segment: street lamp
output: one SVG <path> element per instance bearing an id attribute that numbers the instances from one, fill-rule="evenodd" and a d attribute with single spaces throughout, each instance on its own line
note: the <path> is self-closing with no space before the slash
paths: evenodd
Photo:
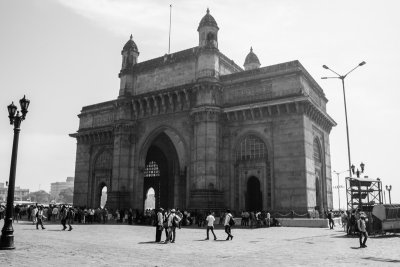
<path id="1" fill-rule="evenodd" d="M 343 187 L 342 185 L 339 185 L 339 175 L 345 172 L 347 172 L 347 170 L 345 171 L 340 172 L 334 171 L 333 171 L 337 176 L 337 186 L 335 186 L 333 187 L 338 189 L 338 194 L 339 208 L 339 212 L 340 210 L 340 188 L 344 188 Z"/>
<path id="2" fill-rule="evenodd" d="M 361 172 L 360 171 L 357 167 L 357 171 L 355 171 L 355 166 L 353 165 L 351 165 L 351 170 L 352 174 L 356 174 L 357 178 L 359 178 L 361 173 L 364 173 L 365 165 L 362 161 L 360 164 Z"/>
<path id="3" fill-rule="evenodd" d="M 13 102 L 7 107 L 8 109 L 10 124 L 14 126 L 14 135 L 11 160 L 10 173 L 8 187 L 7 205 L 6 212 L 6 216 L 4 221 L 4 225 L 0 239 L 0 249 L 3 250 L 14 249 L 14 241 L 12 221 L 13 209 L 14 198 L 15 182 L 16 166 L 17 160 L 18 144 L 20 128 L 21 123 L 25 118 L 29 108 L 30 101 L 24 97 L 19 101 L 22 115 L 19 114 L 19 112 Z"/>
<path id="4" fill-rule="evenodd" d="M 386 189 L 389 193 L 389 204 L 391 204 L 391 196 L 390 192 L 392 189 L 392 185 L 388 185 L 390 186 L 386 185 Z"/>
<path id="5" fill-rule="evenodd" d="M 323 65 L 323 69 L 324 68 L 331 71 L 332 72 L 338 76 L 328 77 L 323 77 L 320 79 L 330 79 L 335 78 L 340 79 L 342 80 L 342 84 L 344 100 L 345 115 L 346 123 L 347 142 L 348 154 L 348 160 L 349 174 L 351 178 L 351 170 L 350 172 L 351 166 L 350 148 L 349 133 L 348 125 L 347 112 L 346 100 L 345 91 L 345 85 L 344 80 L 347 76 L 349 74 L 357 68 L 366 64 L 366 63 L 367 62 L 363 61 L 360 63 L 355 67 L 344 75 L 341 75 L 336 72 L 325 65 Z"/>

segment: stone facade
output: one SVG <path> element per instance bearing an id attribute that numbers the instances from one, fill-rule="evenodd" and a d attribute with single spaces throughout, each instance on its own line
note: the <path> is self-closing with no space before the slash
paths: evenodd
<path id="1" fill-rule="evenodd" d="M 132 38 L 125 44 L 122 53 L 122 68 L 119 74 L 121 80 L 118 99 L 84 107 L 79 115 L 79 130 L 71 136 L 77 139 L 74 199 L 74 205 L 99 207 L 102 187 L 107 186 L 107 206 L 114 208 L 132 208 L 143 210 L 146 193 L 150 187 L 155 191 L 156 207 L 190 209 L 219 209 L 230 208 L 235 211 L 245 210 L 292 210 L 303 212 L 313 209 L 317 206 L 320 210 L 332 208 L 331 174 L 329 142 L 329 134 L 332 127 L 336 125 L 326 112 L 327 100 L 322 89 L 298 61 L 293 61 L 261 68 L 257 57 L 251 49 L 244 65 L 249 66 L 245 71 L 218 50 L 218 25 L 208 11 L 199 24 L 199 46 L 139 63 L 139 51 Z"/>

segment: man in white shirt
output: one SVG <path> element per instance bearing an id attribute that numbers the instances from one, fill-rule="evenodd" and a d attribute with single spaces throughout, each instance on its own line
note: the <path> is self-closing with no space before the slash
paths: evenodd
<path id="1" fill-rule="evenodd" d="M 225 239 L 228 240 L 229 240 L 230 237 L 231 241 L 233 239 L 233 235 L 231 235 L 231 228 L 230 221 L 231 217 L 233 220 L 233 217 L 229 209 L 227 209 L 225 217 L 224 226 L 225 227 L 225 231 L 228 235 L 229 236 Z"/>
<path id="2" fill-rule="evenodd" d="M 214 237 L 214 240 L 217 240 L 217 238 L 213 230 L 214 228 L 214 224 L 215 218 L 212 214 L 210 210 L 208 213 L 207 219 L 206 217 L 207 225 L 207 238 L 204 240 L 209 240 L 209 231 L 211 230 L 212 233 Z"/>

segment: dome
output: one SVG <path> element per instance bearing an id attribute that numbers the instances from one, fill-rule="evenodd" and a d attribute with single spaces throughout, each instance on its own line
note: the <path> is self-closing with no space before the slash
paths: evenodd
<path id="1" fill-rule="evenodd" d="M 128 50 L 132 50 L 136 52 L 138 52 L 138 50 L 137 46 L 133 40 L 132 37 L 132 33 L 130 36 L 130 40 L 128 40 L 128 42 L 124 45 L 123 50 L 124 51 Z"/>
<path id="2" fill-rule="evenodd" d="M 246 56 L 245 60 L 244 65 L 252 64 L 257 63 L 255 64 L 261 65 L 259 60 L 255 53 L 254 54 L 253 50 L 251 46 L 249 54 Z"/>
<path id="3" fill-rule="evenodd" d="M 219 29 L 217 24 L 215 20 L 210 14 L 210 12 L 208 8 L 207 7 L 207 12 L 206 14 L 201 20 L 198 27 L 198 32 L 201 27 L 208 26 L 217 27 L 215 28 Z"/>

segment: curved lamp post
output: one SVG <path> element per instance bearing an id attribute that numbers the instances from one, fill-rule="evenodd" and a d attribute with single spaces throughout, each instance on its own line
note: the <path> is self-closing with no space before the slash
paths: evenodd
<path id="1" fill-rule="evenodd" d="M 323 65 L 323 69 L 324 68 L 331 71 L 332 72 L 338 76 L 328 77 L 323 77 L 320 79 L 330 79 L 334 78 L 341 79 L 342 81 L 343 92 L 344 100 L 345 115 L 346 121 L 347 144 L 348 152 L 348 161 L 349 173 L 350 177 L 352 177 L 351 168 L 350 146 L 349 135 L 348 123 L 347 114 L 346 98 L 345 93 L 345 86 L 344 79 L 352 72 L 357 68 L 366 64 L 366 63 L 367 62 L 363 61 L 360 63 L 355 67 L 344 75 L 341 75 L 336 72 L 325 65 Z"/>
<path id="2" fill-rule="evenodd" d="M 10 124 L 14 126 L 14 135 L 11 160 L 10 173 L 8 187 L 7 206 L 6 210 L 6 214 L 4 222 L 4 226 L 1 231 L 2 233 L 0 239 L 0 249 L 4 250 L 7 249 L 14 249 L 14 238 L 13 233 L 12 218 L 14 206 L 13 204 L 14 202 L 15 178 L 16 170 L 17 158 L 19 135 L 21 122 L 25 119 L 29 107 L 30 101 L 24 97 L 19 101 L 20 103 L 21 111 L 22 115 L 19 114 L 19 112 L 13 102 L 7 107 L 8 109 Z"/>

